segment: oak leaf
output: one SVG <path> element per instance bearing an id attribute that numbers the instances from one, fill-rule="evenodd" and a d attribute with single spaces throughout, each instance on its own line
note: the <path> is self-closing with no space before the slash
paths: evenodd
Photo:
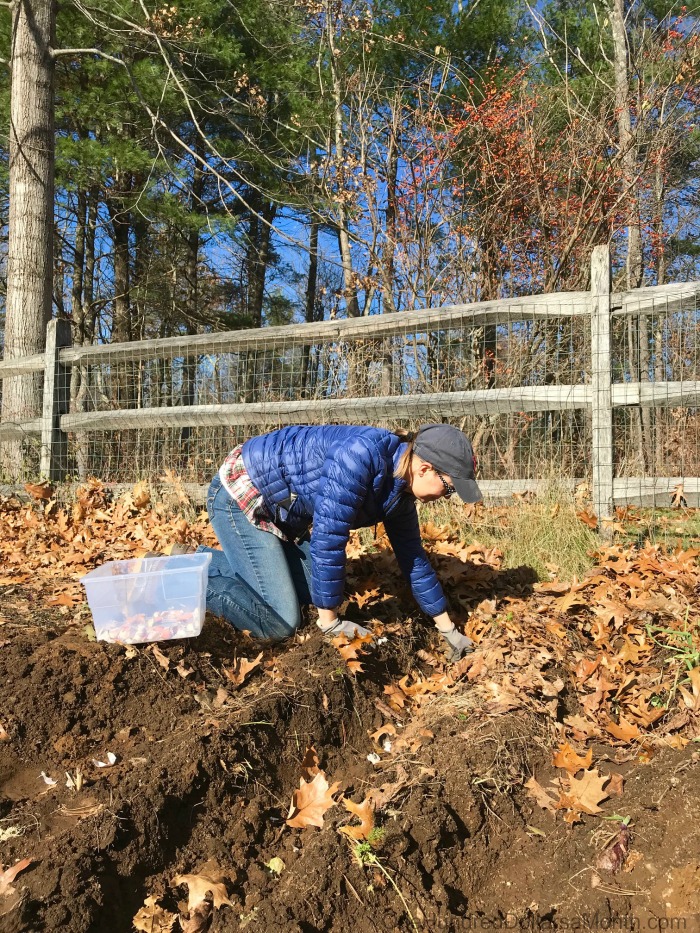
<path id="1" fill-rule="evenodd" d="M 339 829 L 340 832 L 348 837 L 357 841 L 367 840 L 374 828 L 374 810 L 370 798 L 366 797 L 362 803 L 357 804 L 350 800 L 342 800 L 346 809 L 360 820 L 360 826 L 344 826 Z"/>
<path id="2" fill-rule="evenodd" d="M 251 672 L 261 664 L 264 652 L 260 652 L 252 661 L 242 657 L 237 658 L 232 668 L 223 668 L 223 671 L 228 680 L 236 686 L 242 685 L 247 676 Z"/>
<path id="3" fill-rule="evenodd" d="M 597 530 L 598 521 L 596 515 L 587 510 L 583 510 L 576 513 L 577 518 L 587 526 L 593 530 Z"/>
<path id="4" fill-rule="evenodd" d="M 306 747 L 304 757 L 301 763 L 301 772 L 303 777 L 310 780 L 316 775 L 320 773 L 318 753 L 313 745 Z"/>
<path id="5" fill-rule="evenodd" d="M 619 723 L 615 723 L 613 720 L 609 720 L 604 727 L 606 731 L 610 733 L 615 738 L 624 742 L 629 742 L 640 738 L 642 733 L 636 725 L 628 721 L 624 716 L 620 715 L 619 719 Z"/>
<path id="6" fill-rule="evenodd" d="M 336 804 L 333 795 L 339 789 L 339 782 L 329 785 L 323 772 L 318 772 L 310 783 L 300 779 L 299 789 L 293 792 L 292 802 L 286 824 L 295 828 L 305 828 L 309 826 L 323 827 L 323 816 L 327 810 Z"/>
<path id="7" fill-rule="evenodd" d="M 155 645 L 151 645 L 150 650 L 158 663 L 166 672 L 169 668 L 171 663 L 168 657 Z"/>
<path id="8" fill-rule="evenodd" d="M 143 933 L 171 933 L 177 918 L 176 914 L 170 912 L 158 905 L 156 897 L 150 896 L 145 899 L 144 904 L 132 920 L 133 925 L 137 931 L 143 931 Z"/>
<path id="9" fill-rule="evenodd" d="M 225 876 L 215 865 L 210 865 L 198 874 L 179 874 L 172 879 L 172 885 L 186 885 L 188 889 L 188 910 L 190 914 L 203 902 L 210 899 L 216 909 L 226 906 L 234 906 L 229 898 L 224 880 Z"/>
<path id="10" fill-rule="evenodd" d="M 150 503 L 151 497 L 147 481 L 139 481 L 133 487 L 131 495 L 133 503 L 137 509 L 141 509 Z"/>
<path id="11" fill-rule="evenodd" d="M 585 770 L 589 768 L 592 762 L 593 752 L 592 748 L 588 749 L 587 753 L 584 757 L 580 756 L 568 742 L 564 742 L 559 748 L 553 757 L 552 763 L 555 767 L 564 769 L 572 775 L 581 770 Z"/>
<path id="12" fill-rule="evenodd" d="M 66 606 L 71 608 L 82 602 L 82 598 L 76 595 L 64 592 L 54 597 L 49 598 L 46 602 L 48 606 Z"/>
<path id="13" fill-rule="evenodd" d="M 532 777 L 524 784 L 528 791 L 528 796 L 535 800 L 541 808 L 549 810 L 553 812 L 556 808 L 555 801 L 535 778 Z"/>
<path id="14" fill-rule="evenodd" d="M 25 491 L 35 499 L 40 500 L 49 500 L 53 497 L 54 490 L 53 486 L 45 481 L 37 484 L 27 483 L 24 484 Z"/>
<path id="15" fill-rule="evenodd" d="M 581 810 L 591 815 L 602 811 L 598 804 L 609 797 L 609 793 L 603 789 L 610 779 L 608 775 L 601 775 L 597 769 L 585 771 L 580 779 L 569 775 L 569 785 L 567 793 L 562 797 L 566 799 L 566 806 L 570 809 Z"/>

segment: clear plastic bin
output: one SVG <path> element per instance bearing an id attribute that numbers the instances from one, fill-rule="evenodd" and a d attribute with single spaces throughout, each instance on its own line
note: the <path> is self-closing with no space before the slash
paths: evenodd
<path id="1" fill-rule="evenodd" d="M 81 578 L 86 590 L 88 603 L 92 612 L 97 639 L 116 643 L 140 643 L 197 636 L 201 631 L 205 613 L 205 604 L 210 553 L 203 552 L 190 554 L 107 562 Z"/>

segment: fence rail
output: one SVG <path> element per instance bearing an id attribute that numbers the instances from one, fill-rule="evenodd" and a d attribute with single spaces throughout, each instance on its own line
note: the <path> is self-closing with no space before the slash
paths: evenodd
<path id="1" fill-rule="evenodd" d="M 43 415 L 0 425 L 0 443 L 40 436 L 40 472 L 54 480 L 85 469 L 70 467 L 69 435 L 79 451 L 97 443 L 102 431 L 119 440 L 121 433 L 179 431 L 181 435 L 159 442 L 162 458 L 191 446 L 190 429 L 220 428 L 215 446 L 228 443 L 233 431 L 300 422 L 387 422 L 453 419 L 483 438 L 490 432 L 495 455 L 517 473 L 516 443 L 527 434 L 548 452 L 550 474 L 567 443 L 577 449 L 561 472 L 570 482 L 590 478 L 596 514 L 608 518 L 616 501 L 661 500 L 683 483 L 684 495 L 700 495 L 700 478 L 691 476 L 615 476 L 617 434 L 635 429 L 634 457 L 651 457 L 635 450 L 651 443 L 648 431 L 653 412 L 668 410 L 671 421 L 657 424 L 654 436 L 667 461 L 673 462 L 672 438 L 684 436 L 676 414 L 679 410 L 697 436 L 700 425 L 700 369 L 698 351 L 700 283 L 679 283 L 612 294 L 609 250 L 597 247 L 591 261 L 591 291 L 545 295 L 394 313 L 373 317 L 218 333 L 171 337 L 110 345 L 70 346 L 70 324 L 64 320 L 49 323 L 45 353 L 0 362 L 0 381 L 44 372 Z M 481 482 L 487 497 L 537 488 L 537 478 L 512 475 L 506 480 L 488 476 Z M 688 460 L 700 474 L 700 448 Z M 508 430 L 497 434 L 496 421 L 508 418 Z M 537 471 L 536 456 L 529 453 L 528 471 Z M 213 469 L 218 449 L 205 462 Z M 93 456 L 99 474 L 100 453 Z"/>

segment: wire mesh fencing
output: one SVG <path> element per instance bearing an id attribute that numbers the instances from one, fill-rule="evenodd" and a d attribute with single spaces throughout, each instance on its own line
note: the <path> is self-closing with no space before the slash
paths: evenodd
<path id="1" fill-rule="evenodd" d="M 97 477 L 119 483 L 176 473 L 189 483 L 206 484 L 232 446 L 252 435 L 287 424 L 357 423 L 408 429 L 433 420 L 454 423 L 473 439 L 485 495 L 504 497 L 545 480 L 589 481 L 595 490 L 594 503 L 600 515 L 610 514 L 615 503 L 639 500 L 666 505 L 681 486 L 687 502 L 697 498 L 700 470 L 698 343 L 700 284 L 690 283 L 611 294 L 609 254 L 598 247 L 592 264 L 592 291 L 529 297 L 317 323 L 193 335 L 120 344 L 57 347 L 45 357 L 43 416 L 23 423 L 27 443 L 15 471 L 16 480 L 36 475 L 37 439 L 44 469 L 61 478 Z M 0 384 L 18 372 L 17 361 L 0 362 Z M 0 442 L 17 436 L 17 424 L 0 423 Z"/>

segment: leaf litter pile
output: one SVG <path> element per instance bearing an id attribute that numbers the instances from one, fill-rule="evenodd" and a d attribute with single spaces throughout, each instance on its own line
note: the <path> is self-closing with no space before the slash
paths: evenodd
<path id="1" fill-rule="evenodd" d="M 462 544 L 453 527 L 424 526 L 427 549 L 476 651 L 447 668 L 430 623 L 419 618 L 381 529 L 350 542 L 346 616 L 372 628 L 376 640 L 339 638 L 328 646 L 311 623 L 285 645 L 259 644 L 208 615 L 201 637 L 146 645 L 96 643 L 79 577 L 108 559 L 138 558 L 178 543 L 215 543 L 204 513 L 195 509 L 175 476 L 165 477 L 169 500 L 155 501 L 144 483 L 117 499 L 94 479 L 62 503 L 47 484 L 28 487 L 29 498 L 0 499 L 0 683 L 0 931 L 51 931 L 357 930 L 464 929 L 469 917 L 536 929 L 570 929 L 573 918 L 700 917 L 700 861 L 693 842 L 700 806 L 700 551 L 601 543 L 592 571 L 574 581 L 537 580 L 530 568 L 505 569 L 498 549 Z"/>

